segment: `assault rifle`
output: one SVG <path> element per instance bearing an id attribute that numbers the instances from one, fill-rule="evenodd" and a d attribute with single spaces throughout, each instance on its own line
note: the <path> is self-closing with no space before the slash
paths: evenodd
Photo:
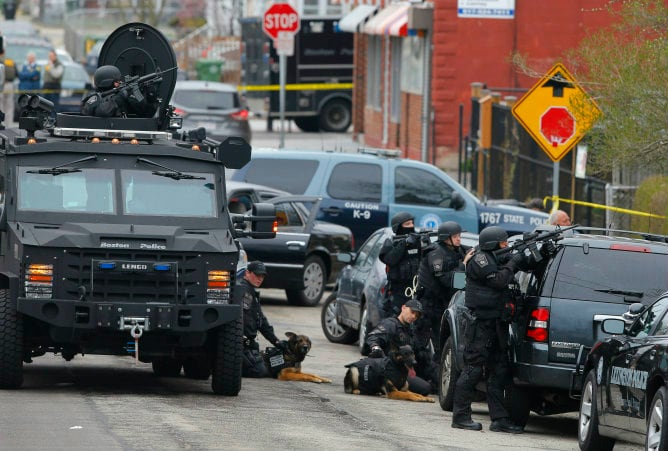
<path id="1" fill-rule="evenodd" d="M 556 226 L 554 230 L 529 232 L 525 232 L 522 239 L 515 241 L 512 246 L 496 250 L 494 253 L 497 257 L 506 254 L 510 252 L 515 253 L 523 253 L 528 249 L 536 262 L 542 261 L 543 257 L 538 250 L 537 243 L 541 243 L 550 240 L 557 241 L 563 238 L 563 232 L 579 227 L 579 225 L 570 225 L 572 226 L 564 227 Z"/>
<path id="2" fill-rule="evenodd" d="M 120 86 L 98 93 L 103 98 L 121 92 L 126 92 L 135 99 L 138 104 L 144 101 L 144 96 L 141 90 L 159 83 L 162 81 L 162 74 L 177 69 L 176 65 L 175 67 L 163 71 L 157 70 L 156 72 L 140 76 L 136 75 L 136 76 L 125 75 L 125 76 Z"/>

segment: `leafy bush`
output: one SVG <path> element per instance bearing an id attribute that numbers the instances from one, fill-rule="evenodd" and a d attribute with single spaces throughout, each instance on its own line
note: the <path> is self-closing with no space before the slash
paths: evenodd
<path id="1" fill-rule="evenodd" d="M 633 208 L 636 210 L 663 216 L 668 216 L 668 176 L 653 176 L 642 181 L 636 192 L 633 204 Z M 668 234 L 668 218 L 656 218 L 637 216 L 633 216 L 631 223 L 633 230 L 644 231 L 659 234 Z"/>

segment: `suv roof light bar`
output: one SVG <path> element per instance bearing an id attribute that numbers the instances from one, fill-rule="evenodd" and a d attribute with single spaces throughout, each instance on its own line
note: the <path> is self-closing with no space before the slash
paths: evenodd
<path id="1" fill-rule="evenodd" d="M 358 153 L 375 155 L 388 158 L 398 158 L 402 156 L 402 151 L 397 149 L 370 148 L 363 147 L 358 149 Z"/>

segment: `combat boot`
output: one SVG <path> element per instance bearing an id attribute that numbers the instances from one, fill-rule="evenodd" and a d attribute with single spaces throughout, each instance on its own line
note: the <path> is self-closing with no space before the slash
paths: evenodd
<path id="1" fill-rule="evenodd" d="M 502 432 L 516 434 L 520 434 L 524 432 L 523 427 L 514 424 L 507 418 L 501 418 L 493 421 L 492 422 L 489 429 L 495 432 Z"/>
<path id="2" fill-rule="evenodd" d="M 471 418 L 466 419 L 456 420 L 453 416 L 452 428 L 455 428 L 469 430 L 478 431 L 482 430 L 482 424 L 478 422 L 474 422 Z"/>

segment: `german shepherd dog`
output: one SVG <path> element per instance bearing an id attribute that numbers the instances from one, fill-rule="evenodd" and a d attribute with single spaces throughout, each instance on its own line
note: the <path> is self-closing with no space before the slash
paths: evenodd
<path id="1" fill-rule="evenodd" d="M 423 395 L 409 391 L 408 386 L 408 377 L 409 371 L 416 363 L 414 353 L 410 345 L 403 345 L 396 351 L 392 351 L 386 358 L 365 358 L 345 366 L 348 368 L 344 380 L 345 392 L 350 394 L 379 395 L 392 399 L 422 402 L 436 402 L 432 399 Z"/>
<path id="2" fill-rule="evenodd" d="M 301 363 L 305 358 L 311 348 L 311 341 L 309 337 L 305 335 L 298 335 L 292 332 L 286 332 L 287 341 L 283 340 L 286 345 L 286 351 L 279 348 L 267 348 L 263 355 L 263 357 L 272 377 L 282 380 L 293 381 L 300 381 L 320 383 L 331 383 L 330 379 L 311 374 L 301 372 Z"/>

